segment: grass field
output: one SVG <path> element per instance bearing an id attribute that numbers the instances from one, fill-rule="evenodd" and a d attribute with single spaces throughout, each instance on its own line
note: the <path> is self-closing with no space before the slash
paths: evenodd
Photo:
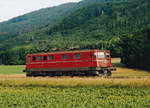
<path id="1" fill-rule="evenodd" d="M 26 67 L 24 66 L 0 66 L 0 108 L 13 108 L 11 107 L 18 108 L 59 108 L 129 108 L 127 107 L 134 108 L 150 108 L 150 73 L 149 71 L 133 69 L 125 68 L 124 65 L 119 63 L 121 59 L 115 58 L 112 59 L 113 65 L 118 66 L 116 71 L 113 72 L 112 77 L 107 78 L 101 77 L 57 77 L 49 78 L 51 77 L 26 78 L 25 74 L 21 71 Z"/>
<path id="2" fill-rule="evenodd" d="M 3 108 L 13 108 L 11 107 L 18 108 L 149 108 L 150 106 L 150 88 L 116 88 L 96 87 L 70 87 L 68 88 L 58 87 L 9 87 L 1 88 L 0 89 L 0 107 Z"/>
<path id="3" fill-rule="evenodd" d="M 0 65 L 0 74 L 3 75 L 1 74 L 6 75 L 19 74 L 23 74 L 23 69 L 25 69 L 25 66 L 24 65 L 14 66 L 10 66 Z"/>

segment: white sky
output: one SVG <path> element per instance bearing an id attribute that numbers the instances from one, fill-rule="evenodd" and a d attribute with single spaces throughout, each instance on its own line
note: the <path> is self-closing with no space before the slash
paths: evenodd
<path id="1" fill-rule="evenodd" d="M 82 0 L 0 0 L 0 22 L 5 21 L 14 17 L 25 14 L 25 13 L 29 13 L 29 12 L 37 10 L 43 8 L 54 6 L 69 2 L 78 2 Z"/>

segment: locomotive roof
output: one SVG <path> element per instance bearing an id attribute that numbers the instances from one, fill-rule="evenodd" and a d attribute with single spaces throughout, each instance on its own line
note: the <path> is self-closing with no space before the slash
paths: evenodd
<path id="1" fill-rule="evenodd" d="M 57 51 L 43 52 L 39 53 L 29 54 L 27 55 L 35 55 L 48 54 L 52 54 L 65 53 L 69 53 L 82 52 L 90 52 L 97 51 L 110 52 L 109 50 L 72 50 L 68 51 Z"/>

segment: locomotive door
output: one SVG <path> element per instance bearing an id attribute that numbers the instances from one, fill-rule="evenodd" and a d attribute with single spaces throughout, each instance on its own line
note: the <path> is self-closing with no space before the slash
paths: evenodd
<path id="1" fill-rule="evenodd" d="M 80 66 L 81 62 L 81 54 L 79 53 L 75 53 L 74 56 L 75 61 L 74 64 L 75 69 L 78 74 L 78 71 L 80 71 L 81 64 Z"/>
<path id="2" fill-rule="evenodd" d="M 38 68 L 38 71 L 41 72 L 42 72 L 43 61 L 42 60 L 42 56 L 40 55 L 41 56 L 37 56 L 37 64 L 36 64 Z"/>
<path id="3" fill-rule="evenodd" d="M 27 67 L 30 68 L 31 64 L 30 66 L 31 60 L 31 56 L 28 56 L 27 59 L 26 63 L 27 61 Z"/>
<path id="4" fill-rule="evenodd" d="M 102 52 L 96 51 L 94 55 L 95 55 L 96 61 L 96 67 L 101 67 L 104 60 L 103 61 L 104 57 L 104 52 Z"/>
<path id="5" fill-rule="evenodd" d="M 94 55 L 96 64 L 95 63 L 96 67 L 97 67 L 101 66 L 100 65 L 98 58 L 98 51 L 97 51 L 93 53 L 95 54 Z"/>
<path id="6" fill-rule="evenodd" d="M 90 55 L 90 67 L 93 67 L 94 65 L 93 61 L 94 55 L 93 57 L 92 53 L 91 51 L 89 57 Z"/>
<path id="7" fill-rule="evenodd" d="M 105 52 L 103 51 L 99 51 L 101 52 L 97 52 L 97 58 L 96 56 L 97 62 L 97 66 L 100 67 L 106 67 L 105 61 L 106 63 L 105 56 Z"/>

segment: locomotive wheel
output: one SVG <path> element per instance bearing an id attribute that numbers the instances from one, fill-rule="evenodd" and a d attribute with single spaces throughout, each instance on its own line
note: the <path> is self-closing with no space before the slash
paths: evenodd
<path id="1" fill-rule="evenodd" d="M 27 72 L 26 77 L 32 77 L 32 75 L 28 73 Z"/>
<path id="2" fill-rule="evenodd" d="M 110 72 L 112 71 L 108 71 L 108 76 L 111 76 L 112 73 Z"/>
<path id="3" fill-rule="evenodd" d="M 41 76 L 43 75 L 32 73 L 28 73 L 27 72 L 26 77 L 36 77 Z"/>
<path id="4" fill-rule="evenodd" d="M 96 71 L 96 76 L 101 76 L 102 74 L 98 71 Z"/>
<path id="5" fill-rule="evenodd" d="M 105 77 L 111 76 L 111 71 L 106 70 L 102 71 L 105 73 L 103 73 Z"/>

